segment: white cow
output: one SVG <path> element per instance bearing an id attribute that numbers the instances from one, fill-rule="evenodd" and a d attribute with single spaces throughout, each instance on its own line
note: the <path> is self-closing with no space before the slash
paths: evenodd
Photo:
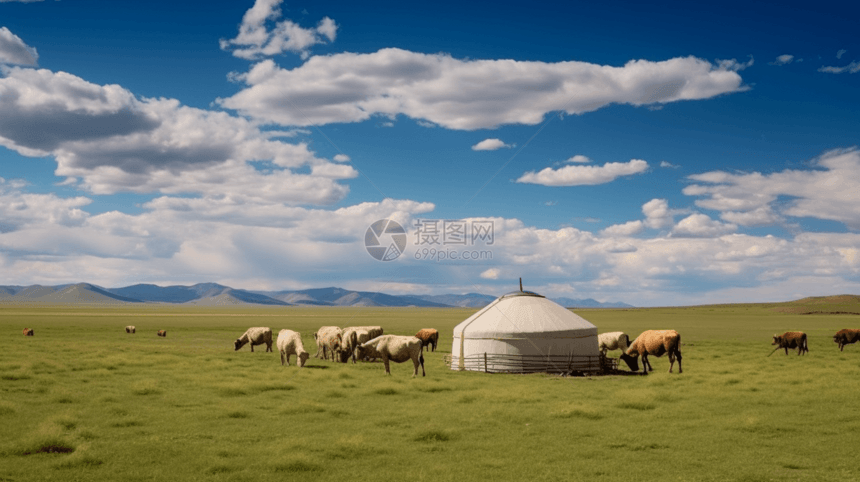
<path id="1" fill-rule="evenodd" d="M 631 343 L 627 334 L 623 332 L 609 332 L 607 333 L 598 334 L 598 346 L 601 353 L 605 356 L 608 350 L 614 350 L 621 349 L 624 353 Z"/>
<path id="2" fill-rule="evenodd" d="M 300 368 L 304 366 L 310 354 L 304 349 L 300 333 L 290 330 L 284 329 L 279 332 L 277 340 L 277 346 L 279 350 L 282 366 L 286 363 L 288 367 L 290 364 L 290 358 L 294 353 L 297 357 L 297 362 Z"/>
<path id="3" fill-rule="evenodd" d="M 382 358 L 385 368 L 386 374 L 390 374 L 389 361 L 401 363 L 411 359 L 414 365 L 413 377 L 417 376 L 419 364 L 421 366 L 422 376 L 426 376 L 424 369 L 423 344 L 421 340 L 413 336 L 384 335 L 375 338 L 365 343 L 358 345 L 357 353 L 360 358 L 369 357 Z"/>
<path id="4" fill-rule="evenodd" d="M 241 336 L 235 340 L 234 344 L 235 350 L 239 350 L 243 345 L 250 343 L 252 353 L 254 350 L 254 346 L 266 343 L 267 347 L 266 352 L 272 352 L 272 330 L 268 327 L 251 327 Z"/>

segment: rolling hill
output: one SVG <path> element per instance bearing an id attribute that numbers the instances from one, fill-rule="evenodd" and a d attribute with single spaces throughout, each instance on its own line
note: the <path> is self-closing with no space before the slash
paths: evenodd
<path id="1" fill-rule="evenodd" d="M 461 307 L 480 308 L 492 302 L 497 296 L 476 293 L 433 295 L 392 295 L 378 292 L 356 291 L 333 287 L 288 291 L 253 291 L 236 289 L 215 283 L 201 283 L 189 286 L 160 286 L 152 284 L 139 284 L 118 288 L 103 288 L 86 282 L 70 285 L 48 286 L 37 285 L 29 286 L 0 286 L 0 302 L 6 303 L 85 304 L 150 303 L 187 304 L 205 306 L 248 305 L 288 306 L 292 305 L 319 306 L 417 307 Z M 601 303 L 594 300 L 572 300 L 565 297 L 553 300 L 566 307 L 632 307 L 623 303 Z"/>

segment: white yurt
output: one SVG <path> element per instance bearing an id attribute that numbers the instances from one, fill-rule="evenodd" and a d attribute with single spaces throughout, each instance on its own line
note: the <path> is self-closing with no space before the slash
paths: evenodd
<path id="1" fill-rule="evenodd" d="M 452 370 L 519 373 L 547 372 L 551 373 L 596 372 L 600 370 L 600 361 L 596 327 L 585 319 L 556 303 L 536 293 L 523 290 L 520 282 L 520 290 L 503 295 L 459 324 L 454 329 L 451 362 Z"/>

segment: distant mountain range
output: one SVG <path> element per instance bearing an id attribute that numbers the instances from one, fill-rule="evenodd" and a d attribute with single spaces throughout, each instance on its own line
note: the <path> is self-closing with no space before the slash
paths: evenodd
<path id="1" fill-rule="evenodd" d="M 213 283 L 203 283 L 190 286 L 169 286 L 165 287 L 149 284 L 139 284 L 121 288 L 105 288 L 86 283 L 50 286 L 0 286 L 0 302 L 63 304 L 169 303 L 208 306 L 253 304 L 260 305 L 290 306 L 294 305 L 317 306 L 434 307 L 461 307 L 480 308 L 495 300 L 496 296 L 474 293 L 459 295 L 454 294 L 436 295 L 392 295 L 376 292 L 353 291 L 335 287 L 290 291 L 252 291 L 237 289 Z M 623 303 L 602 303 L 592 299 L 555 298 L 554 301 L 564 306 L 574 308 L 625 308 L 633 306 Z"/>

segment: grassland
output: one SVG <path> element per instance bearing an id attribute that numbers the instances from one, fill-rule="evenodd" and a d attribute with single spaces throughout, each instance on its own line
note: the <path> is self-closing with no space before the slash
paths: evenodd
<path id="1" fill-rule="evenodd" d="M 849 345 L 840 353 L 831 335 L 843 327 L 860 328 L 860 316 L 830 312 L 852 310 L 819 303 L 807 310 L 784 310 L 782 305 L 739 305 L 623 310 L 576 310 L 603 331 L 625 330 L 633 336 L 646 329 L 674 328 L 682 334 L 684 374 L 667 374 L 668 359 L 652 359 L 656 372 L 646 377 L 565 378 L 545 375 L 492 375 L 449 371 L 441 358 L 450 352 L 452 328 L 476 310 L 462 309 L 297 308 L 228 308 L 141 306 L 81 307 L 0 305 L 0 481 L 71 480 L 399 480 L 858 480 L 857 448 L 860 441 L 860 346 Z M 392 364 L 392 376 L 385 376 L 380 363 L 342 365 L 311 358 L 306 368 L 281 367 L 277 353 L 233 351 L 232 341 L 251 325 L 302 331 L 306 349 L 315 352 L 312 334 L 320 325 L 382 325 L 388 333 L 411 334 L 424 327 L 436 327 L 442 335 L 439 351 L 426 355 L 427 378 L 411 378 L 411 364 Z M 810 353 L 803 357 L 771 352 L 770 335 L 791 329 L 808 332 Z M 136 324 L 138 333 L 127 336 L 122 327 Z M 35 328 L 35 337 L 22 337 L 23 327 Z M 158 329 L 168 330 L 167 338 L 155 337 Z"/>

